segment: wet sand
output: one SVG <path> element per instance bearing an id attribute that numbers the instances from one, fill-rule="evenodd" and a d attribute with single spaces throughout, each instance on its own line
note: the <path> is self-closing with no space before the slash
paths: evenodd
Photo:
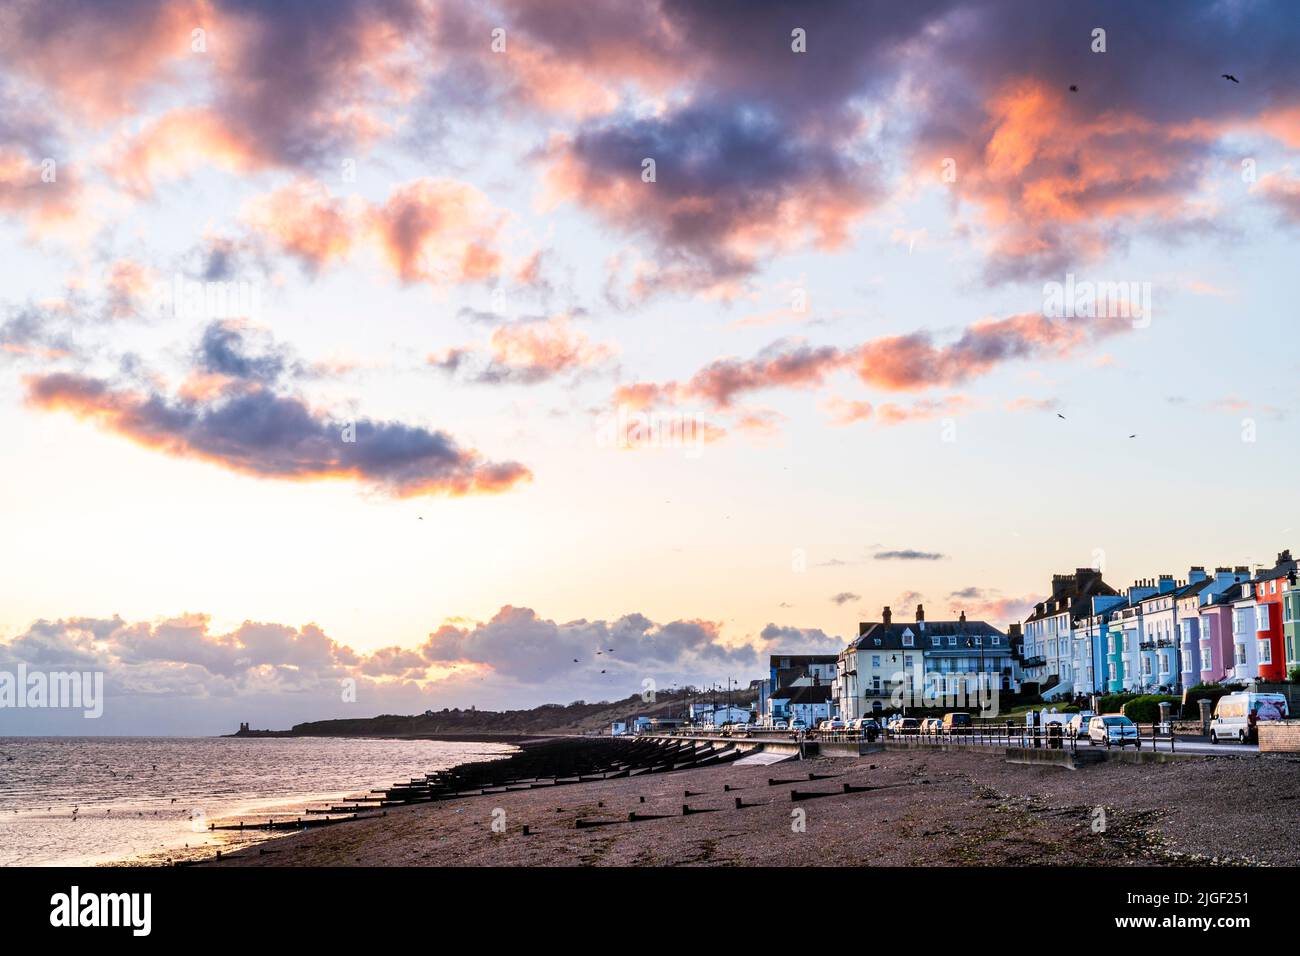
<path id="1" fill-rule="evenodd" d="M 997 753 L 898 750 L 854 758 L 821 758 L 762 766 L 724 766 L 443 801 L 389 810 L 387 816 L 279 838 L 202 865 L 322 866 L 781 865 L 1232 865 L 1300 863 L 1294 828 L 1300 797 L 1300 759 L 1278 755 L 1196 759 L 1153 765 L 1109 763 L 1080 770 L 1007 764 Z M 768 778 L 806 778 L 809 773 L 838 775 L 832 779 L 768 786 Z M 793 803 L 791 790 L 839 793 Z M 630 812 L 668 815 L 662 819 L 627 823 Z M 843 783 L 881 789 L 845 795 Z M 617 821 L 605 826 L 575 828 L 578 820 Z M 682 803 L 712 812 L 682 816 Z M 804 811 L 803 832 L 791 811 Z M 493 832 L 494 813 L 507 832 Z M 735 809 L 734 797 L 754 806 Z M 704 794 L 685 798 L 685 789 Z"/>

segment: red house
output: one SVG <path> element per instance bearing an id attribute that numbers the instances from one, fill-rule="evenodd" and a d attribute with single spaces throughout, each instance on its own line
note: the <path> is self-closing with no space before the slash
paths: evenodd
<path id="1" fill-rule="evenodd" d="M 1256 632 L 1259 664 L 1258 673 L 1261 680 L 1279 682 L 1286 678 L 1286 658 L 1284 644 L 1283 611 L 1284 581 L 1296 573 L 1297 563 L 1292 557 L 1288 549 L 1278 554 L 1276 567 L 1269 571 L 1262 572 L 1255 578 L 1256 598 Z"/>

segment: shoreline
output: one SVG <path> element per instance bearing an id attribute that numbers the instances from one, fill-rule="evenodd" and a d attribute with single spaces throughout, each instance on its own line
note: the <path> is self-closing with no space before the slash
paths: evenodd
<path id="1" fill-rule="evenodd" d="M 820 757 L 761 766 L 732 764 L 530 790 L 504 792 L 389 808 L 385 817 L 277 837 L 273 845 L 239 849 L 203 866 L 393 866 L 736 865 L 1297 865 L 1300 851 L 1288 837 L 1294 820 L 1276 794 L 1300 792 L 1300 761 L 1283 757 L 1253 757 L 1248 771 L 1239 762 L 1200 758 L 1150 765 L 1108 763 L 1081 770 L 1008 764 L 1000 752 L 892 750 L 857 757 Z M 802 809 L 805 830 L 793 829 Z M 792 800 L 791 791 L 816 795 Z M 646 815 L 630 823 L 628 813 Z"/>

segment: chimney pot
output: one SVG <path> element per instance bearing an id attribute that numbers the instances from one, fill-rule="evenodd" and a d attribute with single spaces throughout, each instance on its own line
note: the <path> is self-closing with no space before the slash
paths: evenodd
<path id="1" fill-rule="evenodd" d="M 892 613 L 889 606 L 884 606 L 882 613 L 882 621 L 887 626 L 891 623 Z"/>

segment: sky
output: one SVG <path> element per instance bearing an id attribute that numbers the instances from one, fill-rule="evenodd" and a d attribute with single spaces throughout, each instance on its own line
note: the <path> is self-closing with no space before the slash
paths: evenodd
<path id="1" fill-rule="evenodd" d="M 1300 232 L 1300 21 L 1286 2 L 1077 3 L 945 0 L 906 3 L 440 2 L 12 2 L 0 8 L 0 498 L 0 667 L 103 672 L 107 699 L 100 719 L 61 709 L 0 710 L 0 733 L 182 734 L 444 707 L 513 708 L 763 677 L 769 652 L 834 653 L 882 608 L 1006 624 L 1022 619 L 1058 572 L 1098 565 L 1113 586 L 1195 565 L 1266 564 L 1297 541 L 1295 387 L 1299 359 L 1291 293 Z"/>

